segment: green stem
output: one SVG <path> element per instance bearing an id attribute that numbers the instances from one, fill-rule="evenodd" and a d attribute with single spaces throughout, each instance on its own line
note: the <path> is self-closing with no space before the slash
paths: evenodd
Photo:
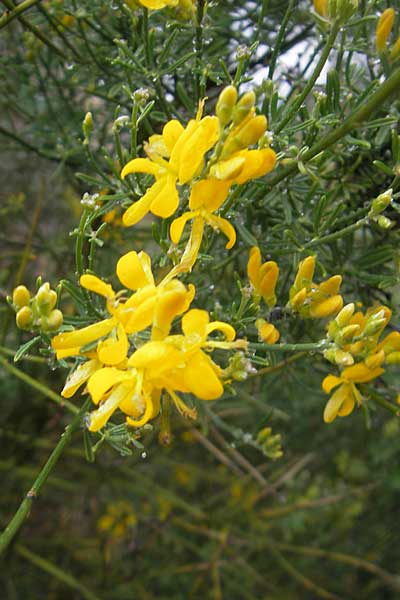
<path id="1" fill-rule="evenodd" d="M 312 89 L 328 59 L 340 28 L 339 22 L 335 22 L 333 25 L 326 42 L 325 46 L 318 62 L 311 77 L 301 93 L 293 103 L 289 107 L 286 114 L 274 130 L 274 133 L 277 134 L 289 123 L 296 114 Z"/>
<path id="2" fill-rule="evenodd" d="M 369 217 L 365 217 L 360 219 L 354 223 L 340 230 L 330 234 L 328 234 L 319 238 L 315 238 L 311 240 L 303 246 L 304 249 L 309 248 L 325 243 L 340 239 L 358 229 L 369 222 Z"/>
<path id="3" fill-rule="evenodd" d="M 290 0 L 289 4 L 284 16 L 276 41 L 274 45 L 274 49 L 271 57 L 268 76 L 268 79 L 272 79 L 274 74 L 275 69 L 278 56 L 280 52 L 281 48 L 286 32 L 287 25 L 293 10 L 295 2 L 295 0 Z"/>
<path id="4" fill-rule="evenodd" d="M 203 48 L 203 39 L 202 24 L 204 13 L 204 0 L 198 0 L 197 4 L 196 15 L 195 38 L 196 67 L 195 76 L 195 88 L 197 100 L 198 102 L 204 94 L 202 89 L 201 78 L 201 71 Z"/>
<path id="5" fill-rule="evenodd" d="M 6 10 L 0 18 L 0 30 L 13 20 L 32 6 L 36 4 L 42 0 L 25 0 L 8 13 Z"/>
<path id="6" fill-rule="evenodd" d="M 309 161 L 321 152 L 325 150 L 369 118 L 374 111 L 382 106 L 385 101 L 400 88 L 400 67 L 392 73 L 392 75 L 362 104 L 338 127 L 323 137 L 307 151 L 302 154 L 302 163 Z M 275 174 L 266 179 L 266 184 L 271 188 L 299 169 L 296 162 L 283 168 Z"/>
<path id="7" fill-rule="evenodd" d="M 53 470 L 67 445 L 69 444 L 74 433 L 78 430 L 81 425 L 82 419 L 90 404 L 90 398 L 88 398 L 74 418 L 70 425 L 65 430 L 56 446 L 53 450 L 45 464 L 11 520 L 0 536 L 0 555 L 3 554 L 21 527 L 26 518 L 28 517 L 33 501 L 37 496 Z"/>
<path id="8" fill-rule="evenodd" d="M 287 344 L 283 343 L 279 344 L 270 344 L 249 342 L 249 349 L 259 350 L 263 350 L 277 352 L 301 352 L 299 351 L 317 352 L 321 351 L 325 348 L 327 343 L 325 339 L 313 343 Z"/>
<path id="9" fill-rule="evenodd" d="M 10 364 L 5 358 L 0 355 L 0 365 L 11 374 L 38 391 L 61 407 L 66 407 L 71 412 L 78 413 L 78 409 L 70 401 L 66 400 L 45 385 L 36 380 L 17 368 Z"/>
<path id="10" fill-rule="evenodd" d="M 80 596 L 86 600 L 99 600 L 99 597 L 87 588 L 70 574 L 66 572 L 47 560 L 20 544 L 16 544 L 15 551 L 21 556 L 29 561 L 33 564 L 73 589 L 77 590 L 80 594 Z"/>

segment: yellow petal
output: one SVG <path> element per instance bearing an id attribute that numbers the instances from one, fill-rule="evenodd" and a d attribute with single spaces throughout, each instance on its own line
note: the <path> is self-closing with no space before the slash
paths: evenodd
<path id="1" fill-rule="evenodd" d="M 163 218 L 167 218 L 176 212 L 179 205 L 179 196 L 176 187 L 176 179 L 174 175 L 169 175 L 159 180 L 154 186 L 157 191 L 150 208 L 152 213 Z"/>
<path id="2" fill-rule="evenodd" d="M 89 378 L 97 369 L 101 368 L 101 364 L 98 360 L 94 359 L 79 365 L 70 375 L 67 380 L 61 393 L 62 397 L 68 398 L 72 397 L 80 386 L 88 380 Z"/>
<path id="3" fill-rule="evenodd" d="M 78 347 L 68 347 L 70 348 L 56 350 L 56 356 L 58 360 L 74 356 L 78 356 L 80 353 L 80 346 L 76 346 Z"/>
<path id="4" fill-rule="evenodd" d="M 114 297 L 115 293 L 111 285 L 108 284 L 99 278 L 93 275 L 89 274 L 85 274 L 80 277 L 80 284 L 81 286 L 106 298 L 110 299 Z"/>
<path id="5" fill-rule="evenodd" d="M 219 331 L 223 333 L 227 341 L 230 342 L 234 340 L 236 336 L 236 332 L 234 328 L 229 324 L 224 322 L 218 321 L 211 321 L 206 327 L 206 335 L 208 336 L 211 332 L 215 331 Z"/>
<path id="6" fill-rule="evenodd" d="M 207 217 L 207 221 L 215 230 L 220 231 L 228 238 L 228 242 L 226 243 L 225 248 L 229 250 L 233 247 L 236 242 L 236 232 L 234 228 L 227 219 L 214 215 L 210 215 Z"/>
<path id="7" fill-rule="evenodd" d="M 159 182 L 157 182 L 151 186 L 144 196 L 139 200 L 131 205 L 125 212 L 122 217 L 123 225 L 127 227 L 132 226 L 136 224 L 140 221 L 146 216 L 150 209 L 151 204 L 154 198 L 158 191 L 158 187 L 156 187 Z"/>
<path id="8" fill-rule="evenodd" d="M 235 179 L 235 183 L 240 185 L 251 179 L 255 179 L 261 177 L 272 170 L 274 168 L 276 161 L 276 155 L 274 151 L 270 149 L 262 149 L 260 150 L 254 150 L 244 151 L 245 164 L 239 174 Z"/>
<path id="9" fill-rule="evenodd" d="M 116 325 L 116 320 L 112 318 L 110 319 L 104 320 L 81 329 L 69 332 L 64 332 L 54 337 L 51 342 L 53 349 L 57 350 L 84 346 L 108 334 Z"/>
<path id="10" fill-rule="evenodd" d="M 336 295 L 319 302 L 312 302 L 310 306 L 310 316 L 313 318 L 325 318 L 333 315 L 339 312 L 343 306 L 343 299 L 340 295 Z"/>
<path id="11" fill-rule="evenodd" d="M 224 390 L 221 382 L 216 374 L 209 357 L 199 350 L 189 360 L 184 370 L 184 380 L 191 392 L 197 397 L 204 400 L 213 400 L 218 398 L 222 395 Z"/>
<path id="12" fill-rule="evenodd" d="M 342 278 L 340 275 L 336 275 L 318 285 L 318 289 L 325 294 L 333 295 L 338 294 L 342 282 Z"/>
<path id="13" fill-rule="evenodd" d="M 185 336 L 190 337 L 194 337 L 200 341 L 205 339 L 207 335 L 207 327 L 209 324 L 209 315 L 206 310 L 196 309 L 192 309 L 185 314 L 182 318 L 182 330 Z"/>
<path id="14" fill-rule="evenodd" d="M 161 169 L 159 165 L 147 158 L 135 158 L 127 163 L 124 167 L 121 172 L 121 178 L 124 179 L 128 174 L 137 173 L 145 173 L 150 174 L 154 176 L 159 176 Z"/>
<path id="15" fill-rule="evenodd" d="M 129 425 L 135 427 L 140 427 L 147 423 L 153 416 L 153 403 L 151 397 L 147 395 L 146 400 L 146 407 L 142 417 L 139 419 L 133 419 L 128 416 L 126 420 Z"/>
<path id="16" fill-rule="evenodd" d="M 342 407 L 345 402 L 348 409 L 351 403 L 352 403 L 351 411 L 354 406 L 354 398 L 352 401 L 352 396 L 351 387 L 347 384 L 342 384 L 331 397 L 325 407 L 323 418 L 326 423 L 331 423 L 335 419 Z"/>
<path id="17" fill-rule="evenodd" d="M 343 383 L 343 380 L 339 377 L 329 374 L 330 375 L 326 376 L 322 383 L 322 387 L 325 393 L 330 393 L 332 389 L 342 383 Z"/>
<path id="18" fill-rule="evenodd" d="M 134 373 L 120 370 L 114 367 L 106 367 L 96 371 L 90 378 L 88 382 L 88 389 L 94 403 L 97 404 L 102 398 L 114 385 L 126 380 L 130 380 L 134 381 Z"/>
<path id="19" fill-rule="evenodd" d="M 179 354 L 177 350 L 170 345 L 163 341 L 151 341 L 146 343 L 134 352 L 128 360 L 129 365 L 139 369 L 144 369 L 153 367 L 157 364 L 165 368 L 171 368 L 175 366 L 175 361 Z"/>
<path id="20" fill-rule="evenodd" d="M 151 270 L 151 258 L 143 251 L 138 254 L 136 251 L 130 251 L 122 256 L 117 262 L 116 273 L 121 283 L 128 289 L 135 290 L 142 288 L 148 285 L 154 285 L 154 279 Z"/>
<path id="21" fill-rule="evenodd" d="M 190 418 L 194 420 L 197 418 L 197 412 L 195 408 L 189 408 L 174 391 L 174 390 L 167 388 L 167 392 L 171 397 L 178 411 L 186 418 Z"/>
<path id="22" fill-rule="evenodd" d="M 174 152 L 184 135 L 183 133 L 175 147 L 171 157 L 171 162 L 177 158 L 179 162 L 179 183 L 182 184 L 186 183 L 194 177 L 200 169 L 204 160 L 204 155 L 217 141 L 219 134 L 219 121 L 217 117 L 205 117 L 193 127 L 191 129 L 191 134 L 189 134 L 180 148 L 179 155 L 174 158 Z"/>
<path id="23" fill-rule="evenodd" d="M 312 280 L 314 274 L 315 266 L 315 257 L 309 256 L 299 263 L 298 270 L 294 283 L 294 287 L 298 290 L 310 284 Z"/>
<path id="24" fill-rule="evenodd" d="M 260 276 L 259 291 L 263 297 L 266 303 L 271 306 L 275 304 L 276 300 L 275 293 L 275 289 L 279 274 L 279 268 L 276 262 L 272 261 L 268 261 L 262 265 L 259 275 Z"/>
<path id="25" fill-rule="evenodd" d="M 272 344 L 276 343 L 279 339 L 280 335 L 279 331 L 275 328 L 273 324 L 267 322 L 262 319 L 258 319 L 256 322 L 256 326 L 258 331 L 259 338 L 265 343 Z"/>
<path id="26" fill-rule="evenodd" d="M 186 222 L 194 217 L 196 213 L 190 212 L 184 212 L 181 216 L 177 218 L 171 223 L 170 230 L 170 236 L 171 240 L 174 244 L 178 244 L 181 238 Z"/>
<path id="27" fill-rule="evenodd" d="M 297 293 L 292 297 L 289 304 L 294 311 L 298 311 L 303 305 L 307 297 L 307 291 L 305 287 L 304 287 Z"/>
<path id="28" fill-rule="evenodd" d="M 106 365 L 117 365 L 123 361 L 126 358 L 129 346 L 128 339 L 123 327 L 120 323 L 117 329 L 117 340 L 109 338 L 99 343 L 97 349 L 99 360 Z"/>
<path id="29" fill-rule="evenodd" d="M 378 21 L 376 29 L 376 47 L 379 52 L 383 52 L 386 48 L 388 39 L 392 29 L 395 18 L 395 12 L 393 8 L 388 8 L 383 12 Z"/>
<path id="30" fill-rule="evenodd" d="M 245 164 L 245 157 L 236 155 L 231 158 L 227 160 L 221 160 L 211 167 L 210 172 L 211 176 L 217 180 L 226 181 L 232 181 L 239 176 Z"/>
<path id="31" fill-rule="evenodd" d="M 120 404 L 129 392 L 129 388 L 123 385 L 118 385 L 106 400 L 101 404 L 99 408 L 91 413 L 90 416 L 89 430 L 93 432 L 97 431 L 103 427 Z"/>
<path id="32" fill-rule="evenodd" d="M 193 184 L 189 200 L 189 208 L 192 210 L 196 210 L 203 207 L 209 212 L 213 212 L 219 208 L 225 200 L 229 192 L 230 187 L 230 183 L 225 181 L 219 181 L 215 179 L 207 179 L 205 180 L 201 180 Z"/>
<path id="33" fill-rule="evenodd" d="M 261 265 L 261 253 L 259 247 L 255 246 L 251 248 L 247 265 L 247 271 L 248 277 L 251 283 L 256 290 L 258 287 L 259 270 Z"/>
<path id="34" fill-rule="evenodd" d="M 150 326 L 153 320 L 157 296 L 154 289 L 153 294 L 141 303 L 128 314 L 129 316 L 124 325 L 126 333 L 129 334 L 135 333 L 143 330 Z"/>
<path id="35" fill-rule="evenodd" d="M 161 339 L 167 336 L 170 330 L 173 319 L 187 310 L 193 298 L 194 292 L 193 286 L 188 292 L 182 283 L 176 280 L 172 280 L 162 291 L 159 295 L 156 305 L 153 322 L 152 339 Z"/>
<path id="36" fill-rule="evenodd" d="M 365 383 L 370 381 L 374 379 L 384 373 L 384 369 L 380 367 L 370 369 L 363 363 L 358 363 L 343 370 L 342 374 L 342 378 L 352 382 L 359 383 Z"/>
<path id="37" fill-rule="evenodd" d="M 170 154 L 171 154 L 175 145 L 179 138 L 183 134 L 184 129 L 180 122 L 176 120 L 171 120 L 164 126 L 162 134 L 163 139 L 166 146 Z"/>

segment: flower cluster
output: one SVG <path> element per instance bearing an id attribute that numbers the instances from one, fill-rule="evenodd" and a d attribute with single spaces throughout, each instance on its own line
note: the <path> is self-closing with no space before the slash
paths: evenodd
<path id="1" fill-rule="evenodd" d="M 228 86 L 221 93 L 217 103 L 216 116 L 203 116 L 204 101 L 200 103 L 196 119 L 190 120 L 185 128 L 178 120 L 170 120 L 164 127 L 161 135 L 152 135 L 145 146 L 146 158 L 136 158 L 126 164 L 121 173 L 123 179 L 131 173 L 145 173 L 153 176 L 155 181 L 142 198 L 130 206 L 123 215 L 123 222 L 126 227 L 136 224 L 149 212 L 164 218 L 171 217 L 178 209 L 180 202 L 179 188 L 189 185 L 188 210 L 171 222 L 170 237 L 174 244 L 179 244 L 186 222 L 192 221 L 191 233 L 180 264 L 175 273 L 191 270 L 197 258 L 206 225 L 224 233 L 228 240 L 226 248 L 231 249 L 236 241 L 236 231 L 228 220 L 216 214 L 226 200 L 233 185 L 240 185 L 264 175 L 273 169 L 276 161 L 275 151 L 265 146 L 263 137 L 267 127 L 267 121 L 264 115 L 256 115 L 254 92 L 247 92 L 239 99 L 235 86 Z"/>
<path id="2" fill-rule="evenodd" d="M 319 284 L 314 283 L 313 279 L 315 268 L 315 257 L 309 256 L 300 262 L 295 280 L 290 290 L 288 306 L 293 312 L 297 312 L 304 318 L 323 318 L 331 316 L 339 311 L 343 305 L 343 299 L 339 292 L 342 280 L 341 275 L 335 275 Z"/>
<path id="3" fill-rule="evenodd" d="M 329 400 L 325 408 L 324 415 L 325 422 L 330 423 L 338 416 L 346 416 L 352 412 L 356 404 L 361 406 L 362 396 L 356 385 L 372 381 L 384 373 L 383 364 L 400 364 L 400 333 L 396 331 L 391 332 L 384 338 L 380 340 L 381 335 L 391 318 L 391 310 L 385 306 L 378 306 L 368 309 L 364 314 L 360 311 L 355 312 L 355 305 L 351 303 L 344 306 L 337 316 L 328 324 L 328 332 L 329 348 L 325 350 L 324 355 L 329 361 L 339 366 L 342 370 L 339 377 L 331 374 L 324 378 L 322 386 L 324 391 L 328 393 L 337 388 Z"/>
<path id="4" fill-rule="evenodd" d="M 52 339 L 52 346 L 58 360 L 76 357 L 77 363 L 66 382 L 61 394 L 68 399 L 83 385 L 97 408 L 88 418 L 88 427 L 92 432 L 103 428 L 117 408 L 126 415 L 126 422 L 133 427 L 141 427 L 159 414 L 163 395 L 168 396 L 183 415 L 195 418 L 196 411 L 185 403 L 180 394 L 189 394 L 201 400 L 213 400 L 222 396 L 225 382 L 238 377 L 238 367 L 233 368 L 231 360 L 225 370 L 210 357 L 214 350 L 247 350 L 246 340 L 235 340 L 236 330 L 226 322 L 211 321 L 207 311 L 190 308 L 195 295 L 194 285 L 184 285 L 178 278 L 180 274 L 191 270 L 197 258 L 206 224 L 228 237 L 227 248 L 232 248 L 237 235 L 230 222 L 216 213 L 227 198 L 231 188 L 263 175 L 272 169 L 276 160 L 275 152 L 264 145 L 263 138 L 267 125 L 265 116 L 256 114 L 254 92 L 248 92 L 238 99 L 237 89 L 229 85 L 219 96 L 215 116 L 203 116 L 204 102 L 200 103 L 197 116 L 185 126 L 176 120 L 169 121 L 160 134 L 152 135 L 145 145 L 146 158 L 135 158 L 126 164 L 121 173 L 122 179 L 133 173 L 151 174 L 154 180 L 139 200 L 127 208 L 123 216 L 124 226 L 133 226 L 150 213 L 165 218 L 172 216 L 187 197 L 189 210 L 174 219 L 170 229 L 171 240 L 178 245 L 187 221 L 192 220 L 191 233 L 180 262 L 157 284 L 154 277 L 150 257 L 144 252 L 129 251 L 119 259 L 116 266 L 116 274 L 123 288 L 119 291 L 92 273 L 81 274 L 80 285 L 87 291 L 105 298 L 105 318 L 80 329 L 63 331 Z M 255 248 L 249 272 L 256 293 L 262 295 L 269 307 L 275 302 L 273 290 L 279 271 L 275 263 L 261 264 L 260 253 Z M 181 317 L 180 334 L 171 331 L 176 317 Z M 242 360 L 236 355 L 235 364 L 240 362 L 240 378 L 244 377 Z"/>
<path id="5" fill-rule="evenodd" d="M 56 291 L 52 290 L 49 283 L 44 282 L 33 297 L 25 285 L 20 285 L 15 288 L 12 297 L 8 301 L 16 313 L 16 323 L 18 328 L 25 330 L 36 330 L 44 333 L 57 331 L 61 326 L 63 322 L 63 315 L 61 311 L 55 307 L 57 303 L 57 295 Z"/>

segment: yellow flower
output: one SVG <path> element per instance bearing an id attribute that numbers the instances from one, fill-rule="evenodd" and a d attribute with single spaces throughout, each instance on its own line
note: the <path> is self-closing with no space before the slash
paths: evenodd
<path id="1" fill-rule="evenodd" d="M 121 257 L 117 264 L 116 273 L 122 285 L 135 292 L 126 300 L 120 293 L 115 293 L 112 287 L 96 276 L 89 274 L 81 275 L 80 282 L 83 287 L 106 298 L 108 311 L 111 317 L 81 329 L 70 332 L 64 332 L 53 338 L 52 345 L 58 359 L 81 354 L 82 348 L 102 338 L 97 347 L 99 362 L 109 365 L 117 365 L 126 358 L 128 347 L 127 335 L 143 330 L 152 325 L 152 339 L 159 339 L 168 335 L 173 318 L 187 310 L 194 296 L 194 287 L 190 284 L 188 291 L 182 283 L 175 279 L 165 278 L 159 285 L 155 285 L 154 278 L 151 269 L 151 258 L 144 252 L 131 251 Z"/>
<path id="2" fill-rule="evenodd" d="M 100 534 L 106 533 L 112 540 L 116 541 L 125 536 L 128 532 L 137 522 L 137 517 L 130 503 L 125 501 L 120 501 L 108 505 L 106 513 L 100 517 L 97 523 L 97 529 Z"/>
<path id="3" fill-rule="evenodd" d="M 141 199 L 128 208 L 123 216 L 123 222 L 125 226 L 131 226 L 140 221 L 149 211 L 158 216 L 165 218 L 171 216 L 179 206 L 179 196 L 176 186 L 177 182 L 181 185 L 189 182 L 200 173 L 204 164 L 204 157 L 207 151 L 213 147 L 219 136 L 219 118 L 207 116 L 201 119 L 202 107 L 201 103 L 196 119 L 190 121 L 185 129 L 177 120 L 171 120 L 164 126 L 162 135 L 152 136 L 145 148 L 148 158 L 136 158 L 126 164 L 121 173 L 122 179 L 132 173 L 147 173 L 153 175 L 156 181 Z"/>
<path id="4" fill-rule="evenodd" d="M 196 411 L 186 405 L 176 392 L 190 393 L 200 399 L 211 400 L 219 398 L 223 394 L 222 370 L 203 350 L 211 351 L 215 349 L 247 348 L 247 343 L 242 340 L 234 341 L 235 331 L 229 324 L 217 321 L 210 323 L 207 311 L 194 309 L 185 314 L 182 319 L 183 335 L 173 335 L 159 341 L 149 341 L 133 353 L 127 362 L 127 369 L 123 370 L 113 367 L 105 367 L 95 372 L 88 381 L 88 390 L 94 403 L 101 406 L 91 414 L 89 430 L 96 431 L 102 427 L 118 407 L 127 415 L 127 423 L 132 426 L 140 427 L 158 414 L 160 405 L 160 396 L 163 389 L 169 394 L 179 411 L 186 416 L 196 418 Z M 215 330 L 221 331 L 226 338 L 222 341 L 208 340 L 208 335 Z"/>
<path id="5" fill-rule="evenodd" d="M 378 21 L 376 29 L 376 47 L 377 51 L 381 53 L 385 51 L 387 46 L 387 42 L 391 32 L 393 25 L 395 17 L 395 12 L 393 8 L 388 8 L 383 12 Z"/>
<path id="6" fill-rule="evenodd" d="M 275 288 L 279 274 L 279 268 L 276 262 L 270 261 L 261 264 L 261 253 L 259 248 L 256 246 L 251 249 L 247 266 L 247 271 L 249 279 L 255 291 L 262 297 L 270 309 L 276 304 Z"/>
<path id="7" fill-rule="evenodd" d="M 330 374 L 323 380 L 322 387 L 325 393 L 330 393 L 335 387 L 340 386 L 334 393 L 329 400 L 325 408 L 323 418 L 326 423 L 330 423 L 338 416 L 347 416 L 352 412 L 356 403 L 359 405 L 362 403 L 362 397 L 355 384 L 358 383 L 366 383 L 381 375 L 385 371 L 381 367 L 369 368 L 363 363 L 358 363 L 343 370 L 339 377 Z"/>
<path id="8" fill-rule="evenodd" d="M 186 222 L 193 219 L 191 235 L 185 251 L 180 263 L 179 270 L 190 270 L 196 261 L 202 240 L 205 222 L 219 232 L 220 229 L 228 239 L 226 246 L 227 249 L 231 249 L 236 241 L 236 233 L 234 227 L 225 219 L 214 214 L 220 207 L 225 200 L 229 192 L 230 184 L 226 182 L 210 179 L 197 181 L 192 187 L 189 202 L 189 211 L 174 220 L 171 225 L 170 230 L 170 236 L 173 243 L 178 244 L 181 238 Z"/>
<path id="9" fill-rule="evenodd" d="M 319 284 L 315 284 L 312 279 L 314 274 L 315 266 L 315 258 L 310 256 L 300 262 L 295 280 L 290 290 L 288 306 L 295 312 L 298 312 L 304 318 L 323 318 L 328 317 L 340 311 L 343 306 L 343 299 L 338 293 L 341 285 L 342 279 L 341 275 L 336 275 Z"/>
<path id="10" fill-rule="evenodd" d="M 263 319 L 256 319 L 256 325 L 258 332 L 259 337 L 262 342 L 269 344 L 274 344 L 280 339 L 280 334 L 273 324 L 269 323 Z"/>

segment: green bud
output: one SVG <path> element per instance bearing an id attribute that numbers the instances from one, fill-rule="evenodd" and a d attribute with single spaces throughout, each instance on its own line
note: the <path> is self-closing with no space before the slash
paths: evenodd
<path id="1" fill-rule="evenodd" d="M 235 125 L 241 123 L 250 112 L 255 105 L 256 97 L 254 92 L 251 91 L 244 94 L 237 103 L 233 111 L 232 119 Z"/>
<path id="2" fill-rule="evenodd" d="M 54 331 L 58 330 L 61 326 L 63 322 L 63 315 L 59 308 L 51 311 L 49 316 L 46 319 L 42 318 L 42 326 L 43 330 L 48 331 Z"/>
<path id="3" fill-rule="evenodd" d="M 50 289 L 50 284 L 46 281 L 39 289 L 35 297 L 36 303 L 38 308 L 40 312 L 49 313 L 54 307 L 57 301 L 57 295 L 55 291 Z"/>
<path id="4" fill-rule="evenodd" d="M 380 215 L 377 220 L 377 223 L 379 227 L 386 230 L 391 228 L 394 224 L 390 219 L 383 215 Z"/>
<path id="5" fill-rule="evenodd" d="M 224 88 L 220 94 L 217 102 L 216 109 L 216 114 L 220 122 L 223 126 L 227 125 L 231 120 L 233 110 L 235 106 L 238 97 L 236 86 L 231 85 Z"/>
<path id="6" fill-rule="evenodd" d="M 358 333 L 360 329 L 360 325 L 356 324 L 352 325 L 349 325 L 340 330 L 340 331 L 335 338 L 336 343 L 340 345 L 346 344 L 351 342 L 354 336 Z"/>
<path id="7" fill-rule="evenodd" d="M 83 121 L 82 125 L 82 129 L 84 136 L 86 144 L 87 143 L 91 133 L 93 129 L 93 119 L 92 114 L 91 112 L 87 112 Z"/>
<path id="8" fill-rule="evenodd" d="M 391 187 L 388 190 L 381 194 L 373 200 L 369 214 L 369 216 L 374 216 L 379 214 L 384 211 L 391 202 L 393 195 L 393 191 Z"/>
<path id="9" fill-rule="evenodd" d="M 28 330 L 32 327 L 33 319 L 33 315 L 31 309 L 27 306 L 23 306 L 17 313 L 16 317 L 16 321 L 17 327 L 24 330 Z"/>
<path id="10" fill-rule="evenodd" d="M 343 307 L 336 317 L 335 320 L 339 327 L 343 327 L 346 326 L 354 313 L 355 307 L 354 303 L 349 303 Z"/>
<path id="11" fill-rule="evenodd" d="M 370 336 L 374 335 L 380 331 L 386 324 L 386 319 L 384 318 L 371 318 L 367 323 L 364 330 L 364 335 L 366 336 Z"/>
<path id="12" fill-rule="evenodd" d="M 15 306 L 18 309 L 22 307 L 27 306 L 29 303 L 30 297 L 30 293 L 26 287 L 27 286 L 21 285 L 19 286 L 18 286 L 14 289 L 12 299 Z"/>
<path id="13" fill-rule="evenodd" d="M 344 23 L 355 13 L 358 7 L 358 0 L 329 0 L 328 5 L 328 13 L 330 20 L 337 20 Z"/>

